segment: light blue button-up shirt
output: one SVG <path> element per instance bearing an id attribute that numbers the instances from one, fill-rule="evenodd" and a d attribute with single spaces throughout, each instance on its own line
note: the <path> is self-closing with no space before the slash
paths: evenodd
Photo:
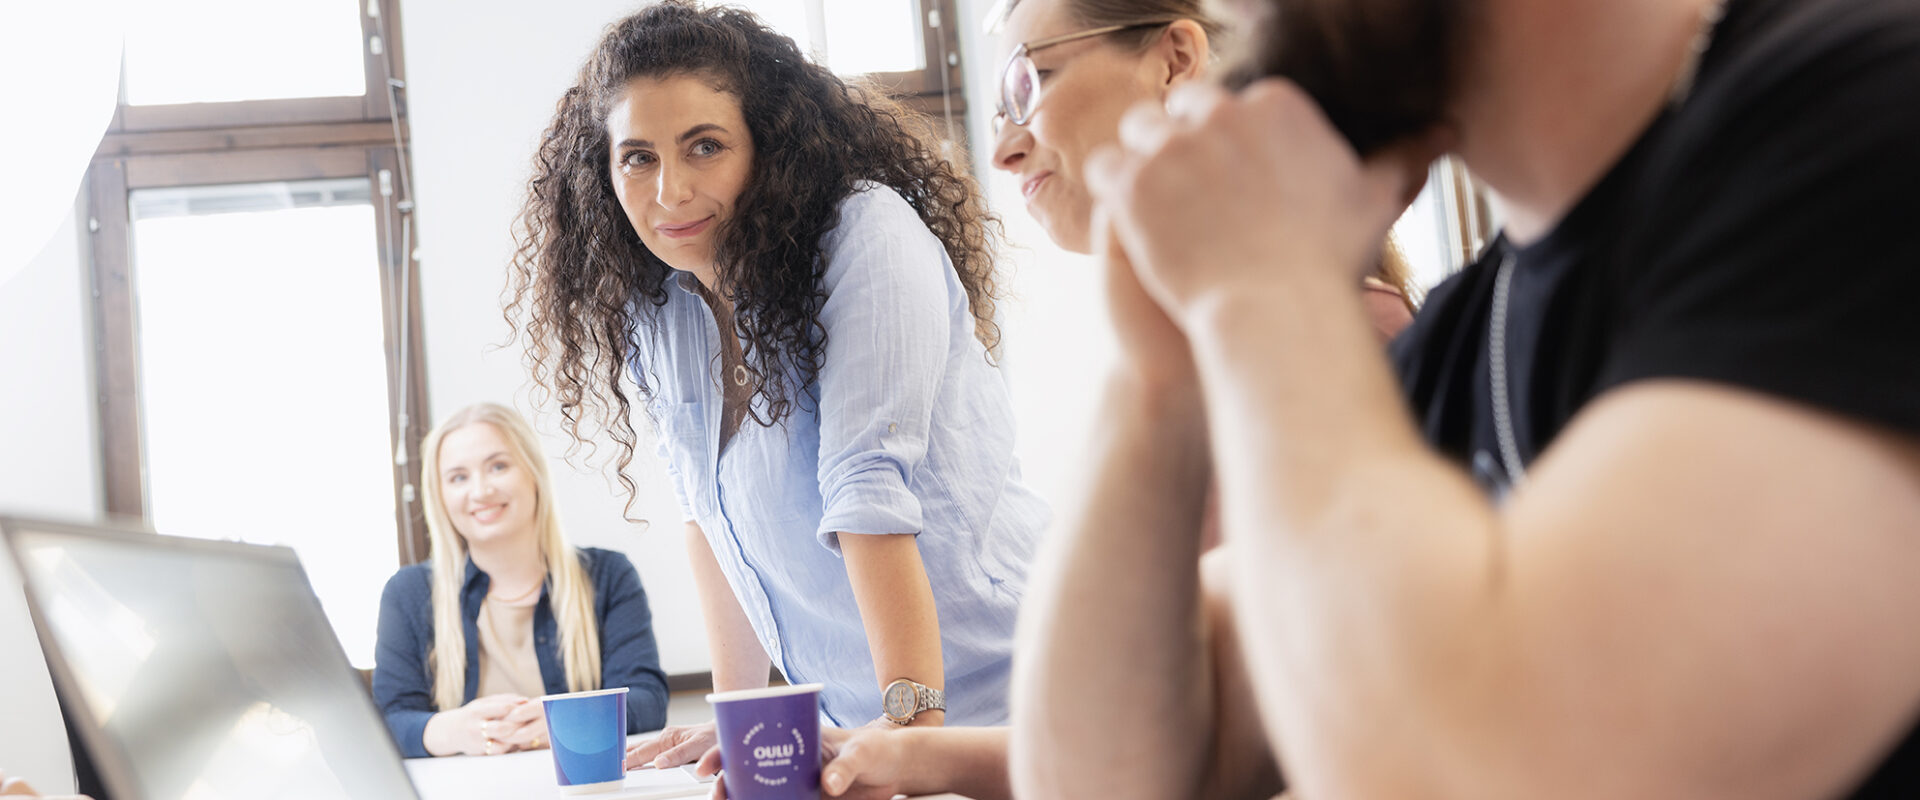
<path id="1" fill-rule="evenodd" d="M 837 534 L 915 534 L 938 609 L 950 725 L 1004 724 L 1015 619 L 1036 541 L 1050 514 L 1043 500 L 1021 483 L 1009 397 L 1001 372 L 989 363 L 975 333 L 968 299 L 943 246 L 896 191 L 867 183 L 841 204 L 839 225 L 823 237 L 826 300 L 818 318 L 827 335 L 822 369 L 788 419 L 769 428 L 747 418 L 723 452 L 718 452 L 722 402 L 718 330 L 689 273 L 669 278 L 657 328 L 641 332 L 630 367 L 648 376 L 660 447 L 686 519 L 698 522 L 764 649 L 791 683 L 823 682 L 823 710 L 842 727 L 863 724 L 881 714 L 880 690 L 859 611 L 838 548 Z"/>

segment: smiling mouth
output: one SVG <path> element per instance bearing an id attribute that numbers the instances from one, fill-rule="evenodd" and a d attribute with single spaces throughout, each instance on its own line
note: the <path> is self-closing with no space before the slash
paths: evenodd
<path id="1" fill-rule="evenodd" d="M 713 215 L 697 221 L 680 225 L 664 225 L 656 226 L 657 231 L 670 238 L 684 238 L 696 235 L 704 231 L 714 220 Z"/>
<path id="2" fill-rule="evenodd" d="M 477 509 L 469 514 L 477 521 L 483 523 L 490 523 L 496 521 L 504 512 L 506 503 L 498 505 Z"/>
<path id="3" fill-rule="evenodd" d="M 1040 187 L 1052 174 L 1051 172 L 1044 172 L 1027 180 L 1022 186 L 1022 190 L 1023 198 L 1030 201 L 1037 192 Z"/>

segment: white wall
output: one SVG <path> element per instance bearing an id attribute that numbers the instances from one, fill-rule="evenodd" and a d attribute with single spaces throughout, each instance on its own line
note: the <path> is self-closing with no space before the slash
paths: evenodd
<path id="1" fill-rule="evenodd" d="M 24 271 L 0 284 L 0 513 L 77 520 L 95 519 L 102 507 L 91 373 L 89 319 L 83 241 L 71 216 Z M 0 767 L 46 791 L 64 792 L 72 788 L 71 763 L 50 682 L 12 564 L 0 547 L 0 705 L 7 723 L 0 726 Z"/>
<path id="2" fill-rule="evenodd" d="M 29 265 L 0 287 L 0 444 L 0 513 L 90 519 L 96 516 L 101 503 L 100 471 L 95 433 L 97 408 L 93 395 L 89 297 L 82 238 L 71 215 Z"/>

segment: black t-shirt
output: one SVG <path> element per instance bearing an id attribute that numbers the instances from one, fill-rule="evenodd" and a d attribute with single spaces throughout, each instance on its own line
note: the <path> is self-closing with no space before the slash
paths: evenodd
<path id="1" fill-rule="evenodd" d="M 1522 462 L 1532 461 L 1588 403 L 1612 388 L 1646 378 L 1688 378 L 1735 385 L 1920 437 L 1920 0 L 1731 0 L 1685 104 L 1666 111 L 1545 238 L 1520 249 L 1498 241 L 1484 257 L 1435 289 L 1413 325 L 1393 344 L 1393 357 L 1418 421 L 1431 444 L 1465 464 L 1498 459 L 1489 374 L 1489 322 L 1499 264 L 1513 257 L 1506 342 L 1514 437 Z M 1920 728 L 1903 741 L 1852 798 L 1920 797 Z"/>

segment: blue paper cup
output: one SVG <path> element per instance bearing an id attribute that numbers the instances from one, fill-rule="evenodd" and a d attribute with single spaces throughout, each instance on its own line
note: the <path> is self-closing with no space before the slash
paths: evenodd
<path id="1" fill-rule="evenodd" d="M 561 694 L 542 697 L 557 780 L 563 794 L 580 794 L 618 790 L 624 785 L 624 762 L 627 726 L 627 686 L 596 691 Z"/>
<path id="2" fill-rule="evenodd" d="M 819 696 L 822 684 L 801 685 L 711 694 L 707 698 L 714 708 L 727 792 L 732 800 L 818 800 L 821 765 L 819 746 Z"/>

